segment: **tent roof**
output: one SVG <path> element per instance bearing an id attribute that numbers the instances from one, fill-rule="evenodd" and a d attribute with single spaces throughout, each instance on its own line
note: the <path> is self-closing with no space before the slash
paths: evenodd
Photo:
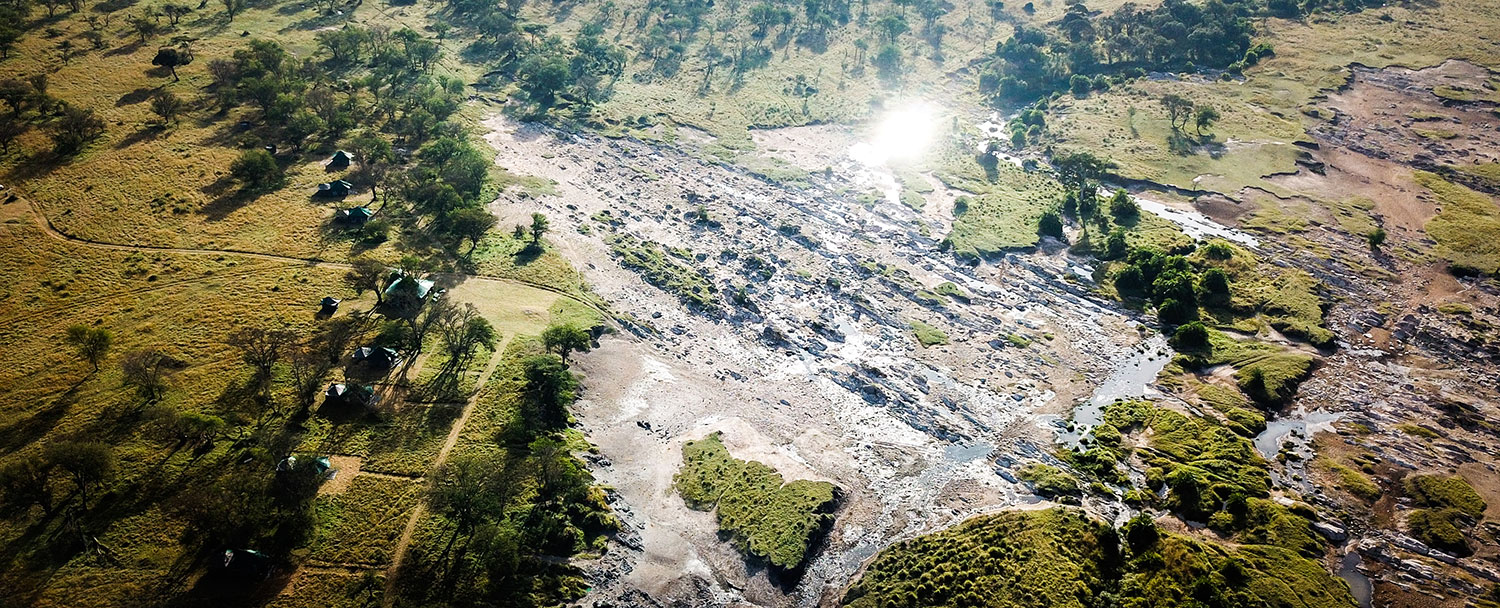
<path id="1" fill-rule="evenodd" d="M 422 279 L 414 279 L 404 276 L 389 284 L 382 294 L 389 296 L 394 293 L 397 288 L 402 282 L 410 280 L 415 282 L 417 289 L 417 294 L 419 298 L 426 298 L 435 285 L 434 281 Z"/>

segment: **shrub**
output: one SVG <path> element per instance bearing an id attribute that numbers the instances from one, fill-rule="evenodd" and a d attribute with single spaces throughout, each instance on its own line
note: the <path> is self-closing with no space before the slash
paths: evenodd
<path id="1" fill-rule="evenodd" d="M 263 149 L 245 150 L 230 166 L 230 174 L 246 191 L 259 191 L 269 189 L 280 181 L 281 175 L 280 168 L 270 153 Z"/>
<path id="2" fill-rule="evenodd" d="M 1089 77 L 1079 74 L 1074 74 L 1070 79 L 1069 85 L 1071 91 L 1075 96 L 1082 97 L 1086 95 L 1093 87 L 1093 82 Z"/>
<path id="3" fill-rule="evenodd" d="M 1172 346 L 1180 351 L 1197 351 L 1211 348 L 1210 338 L 1208 328 L 1201 322 L 1193 321 L 1177 328 L 1171 339 Z"/>
<path id="4" fill-rule="evenodd" d="M 1049 209 L 1043 212 L 1038 225 L 1038 234 L 1045 236 L 1051 236 L 1060 239 L 1064 238 L 1062 221 L 1060 216 L 1056 210 Z"/>
<path id="5" fill-rule="evenodd" d="M 1116 191 L 1110 200 L 1110 214 L 1118 221 L 1125 221 L 1137 218 L 1139 215 L 1139 206 L 1131 196 L 1122 189 Z"/>

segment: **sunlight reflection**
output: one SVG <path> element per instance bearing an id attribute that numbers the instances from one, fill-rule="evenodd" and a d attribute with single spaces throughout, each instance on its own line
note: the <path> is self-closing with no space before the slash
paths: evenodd
<path id="1" fill-rule="evenodd" d="M 868 167 L 884 166 L 895 162 L 913 160 L 923 155 L 935 140 L 939 126 L 940 109 L 935 105 L 925 102 L 915 102 L 886 112 L 872 132 L 868 140 L 850 147 L 850 155 L 856 162 Z"/>

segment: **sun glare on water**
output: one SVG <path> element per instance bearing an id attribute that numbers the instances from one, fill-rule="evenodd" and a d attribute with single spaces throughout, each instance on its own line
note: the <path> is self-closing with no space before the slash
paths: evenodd
<path id="1" fill-rule="evenodd" d="M 869 167 L 889 165 L 894 162 L 914 160 L 925 154 L 935 140 L 939 126 L 939 108 L 932 104 L 924 102 L 917 102 L 888 111 L 875 127 L 867 140 L 851 147 L 850 156 L 858 163 Z"/>

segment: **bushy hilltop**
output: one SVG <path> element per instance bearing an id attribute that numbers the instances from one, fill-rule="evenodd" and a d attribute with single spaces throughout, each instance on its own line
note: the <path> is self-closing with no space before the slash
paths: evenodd
<path id="1" fill-rule="evenodd" d="M 946 531 L 895 544 L 875 558 L 843 596 L 842 605 L 857 608 L 896 606 L 1078 607 L 1219 606 L 1223 607 L 1298 606 L 1313 608 L 1346 608 L 1356 605 L 1345 584 L 1327 573 L 1321 565 L 1292 551 L 1273 546 L 1245 545 L 1229 548 L 1162 531 L 1148 516 L 1134 518 L 1118 529 L 1070 508 L 1052 508 L 1034 511 L 1013 511 L 977 517 Z"/>

